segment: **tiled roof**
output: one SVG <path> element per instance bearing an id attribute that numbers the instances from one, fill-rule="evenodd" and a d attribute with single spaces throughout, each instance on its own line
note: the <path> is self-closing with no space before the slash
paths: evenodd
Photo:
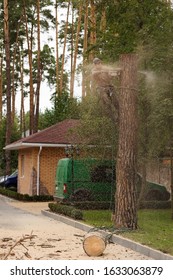
<path id="1" fill-rule="evenodd" d="M 79 120 L 69 119 L 70 120 L 65 120 L 54 125 L 41 131 L 27 137 L 22 140 L 23 142 L 32 143 L 49 143 L 54 144 L 52 143 L 58 144 L 63 143 L 70 143 L 71 138 L 74 138 L 74 135 L 70 135 L 70 130 L 74 128 L 78 125 L 79 125 Z"/>
<path id="2" fill-rule="evenodd" d="M 77 137 L 74 131 L 72 130 L 78 126 L 79 126 L 80 122 L 79 120 L 72 119 L 66 120 L 65 120 L 45 129 L 29 136 L 12 143 L 4 148 L 7 149 L 16 149 L 21 148 L 27 145 L 27 146 L 31 146 L 43 144 L 43 146 L 47 144 L 48 145 L 56 145 L 77 143 Z"/>

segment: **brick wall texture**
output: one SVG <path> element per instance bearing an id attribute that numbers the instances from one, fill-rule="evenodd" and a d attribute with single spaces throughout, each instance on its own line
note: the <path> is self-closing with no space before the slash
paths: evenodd
<path id="1" fill-rule="evenodd" d="M 19 150 L 18 161 L 18 168 L 19 172 L 18 179 L 18 192 L 23 194 L 36 195 L 37 193 L 37 189 L 39 189 L 39 194 L 41 195 L 45 194 L 54 195 L 55 189 L 55 177 L 57 164 L 59 159 L 65 157 L 64 148 L 51 148 L 43 147 L 41 151 L 37 148 L 31 148 Z M 38 169 L 39 171 L 39 181 L 38 178 Z M 41 167 L 38 167 L 38 163 L 39 165 Z"/>

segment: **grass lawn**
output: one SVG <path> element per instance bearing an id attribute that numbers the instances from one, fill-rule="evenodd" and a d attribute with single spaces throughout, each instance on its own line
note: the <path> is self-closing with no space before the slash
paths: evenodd
<path id="1" fill-rule="evenodd" d="M 120 234 L 125 237 L 138 242 L 144 245 L 148 245 L 150 247 L 161 251 L 173 255 L 173 221 L 171 218 L 171 210 L 150 210 L 138 210 L 138 230 L 124 233 Z M 107 227 L 105 228 L 113 227 L 111 220 L 111 211 L 104 211 L 94 210 L 92 211 L 84 211 L 84 217 L 85 223 L 89 224 L 95 227 Z"/>

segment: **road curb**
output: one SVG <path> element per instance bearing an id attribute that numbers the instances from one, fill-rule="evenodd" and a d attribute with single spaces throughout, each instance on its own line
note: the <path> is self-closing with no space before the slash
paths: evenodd
<path id="1" fill-rule="evenodd" d="M 122 237 L 115 235 L 113 235 L 111 239 L 111 241 L 129 249 L 131 249 L 152 259 L 157 260 L 173 260 L 173 256 L 166 254 L 154 249 L 152 249 L 149 247 Z M 61 215 L 51 212 L 48 210 L 41 210 L 41 212 L 43 215 L 51 218 L 64 223 L 68 225 L 72 226 L 83 231 L 87 232 L 93 229 L 94 228 L 90 226 L 80 222 Z M 105 235 L 108 235 L 106 234 L 108 233 L 104 232 Z"/>

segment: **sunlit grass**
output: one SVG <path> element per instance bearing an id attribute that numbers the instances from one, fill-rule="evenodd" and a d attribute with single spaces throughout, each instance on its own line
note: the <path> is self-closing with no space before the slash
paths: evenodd
<path id="1" fill-rule="evenodd" d="M 151 247 L 166 253 L 173 255 L 173 221 L 171 218 L 171 210 L 155 210 L 138 210 L 138 230 L 124 233 L 120 234 L 125 237 L 133 240 L 142 244 L 147 245 Z M 99 211 L 93 210 L 95 211 L 84 211 L 84 218 L 86 223 L 91 225 L 95 227 L 104 227 L 109 228 L 114 226 L 111 220 L 111 215 L 112 215 L 111 211 Z"/>

